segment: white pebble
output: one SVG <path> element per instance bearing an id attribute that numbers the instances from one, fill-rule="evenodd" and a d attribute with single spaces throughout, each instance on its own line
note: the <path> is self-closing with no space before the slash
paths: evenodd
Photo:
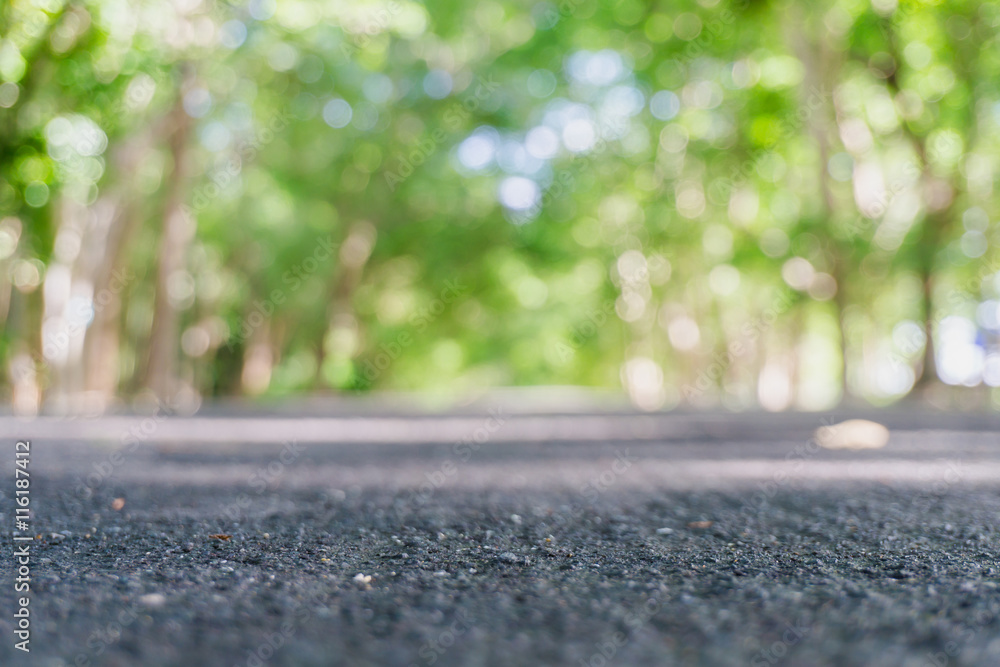
<path id="1" fill-rule="evenodd" d="M 166 599 L 165 595 L 159 593 L 145 594 L 139 598 L 139 603 L 148 607 L 158 607 L 162 606 L 166 603 Z"/>
<path id="2" fill-rule="evenodd" d="M 888 428 L 878 423 L 869 420 L 853 419 L 836 424 L 818 428 L 814 435 L 817 443 L 822 447 L 829 449 L 876 449 L 884 447 L 889 441 L 890 434 Z"/>

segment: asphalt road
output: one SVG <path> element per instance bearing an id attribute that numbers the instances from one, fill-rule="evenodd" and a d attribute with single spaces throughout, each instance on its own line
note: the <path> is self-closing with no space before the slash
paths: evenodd
<path id="1" fill-rule="evenodd" d="M 367 416 L 368 423 L 295 419 L 170 420 L 128 417 L 82 422 L 0 420 L 4 444 L 0 505 L 5 534 L 0 620 L 0 665 L 573 665 L 786 665 L 999 665 L 1000 653 L 1000 428 L 995 417 L 884 414 L 894 436 L 884 449 L 858 452 L 822 450 L 808 437 L 823 416 L 641 417 L 632 415 L 523 417 L 483 414 L 431 419 Z M 30 655 L 15 649 L 18 599 L 11 530 L 15 517 L 14 438 L 30 438 Z"/>

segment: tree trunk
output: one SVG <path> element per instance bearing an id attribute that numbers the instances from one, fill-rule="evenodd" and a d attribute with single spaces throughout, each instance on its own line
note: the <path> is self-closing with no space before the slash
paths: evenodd
<path id="1" fill-rule="evenodd" d="M 827 115 L 833 110 L 836 125 L 836 108 L 828 108 L 825 104 L 820 108 L 811 109 L 807 122 L 809 130 L 817 144 L 820 154 L 818 179 L 823 225 L 822 237 L 830 260 L 832 275 L 836 284 L 836 292 L 833 302 L 837 319 L 841 357 L 840 378 L 841 402 L 848 398 L 848 376 L 849 342 L 845 328 L 844 311 L 849 304 L 844 266 L 849 259 L 850 244 L 841 242 L 832 230 L 837 204 L 831 184 L 831 178 L 827 167 L 831 151 L 828 133 L 831 120 Z M 837 51 L 831 48 L 821 36 L 815 44 L 810 43 L 801 28 L 805 20 L 801 12 L 797 8 L 790 14 L 789 35 L 796 52 L 806 68 L 807 75 L 804 81 L 817 83 L 821 90 L 832 91 L 841 65 Z M 807 103 L 804 95 L 803 104 Z"/>
<path id="2" fill-rule="evenodd" d="M 936 322 L 933 304 L 935 258 L 945 236 L 953 211 L 955 200 L 953 196 L 946 205 L 925 218 L 917 246 L 920 253 L 919 269 L 922 282 L 922 312 L 925 323 L 925 344 L 922 367 L 914 387 L 922 391 L 938 379 L 936 368 L 935 349 L 933 342 L 934 326 Z"/>
<path id="3" fill-rule="evenodd" d="M 118 206 L 108 234 L 106 251 L 102 265 L 94 279 L 94 318 L 88 330 L 83 353 L 84 381 L 85 390 L 92 395 L 100 397 L 101 403 L 107 405 L 117 393 L 119 372 L 118 357 L 120 340 L 119 333 L 122 293 L 128 286 L 130 274 L 124 258 L 124 251 L 138 217 L 133 202 L 127 202 Z"/>
<path id="4" fill-rule="evenodd" d="M 326 384 L 323 373 L 323 367 L 327 358 L 341 356 L 337 350 L 328 350 L 326 346 L 329 332 L 334 329 L 352 326 L 360 326 L 355 317 L 352 302 L 354 293 L 361 280 L 365 266 L 372 253 L 377 237 L 376 227 L 366 220 L 354 224 L 349 230 L 341 246 L 336 260 L 339 265 L 329 289 L 328 324 L 321 337 L 318 347 L 316 381 L 321 386 Z"/>
<path id="5" fill-rule="evenodd" d="M 921 270 L 923 311 L 925 326 L 925 345 L 920 373 L 915 382 L 915 388 L 924 390 L 937 379 L 935 355 L 935 347 L 933 341 L 934 326 L 933 295 L 934 278 L 933 273 L 933 262 L 925 261 Z M 927 219 L 926 223 L 932 223 L 931 219 Z"/>
<path id="6" fill-rule="evenodd" d="M 162 400 L 169 399 L 177 391 L 176 372 L 178 348 L 179 312 L 170 297 L 169 288 L 173 276 L 183 268 L 185 251 L 192 236 L 195 220 L 189 218 L 182 209 L 188 141 L 193 121 L 183 108 L 183 97 L 193 81 L 193 72 L 189 66 L 182 66 L 182 80 L 175 105 L 170 115 L 171 133 L 169 143 L 173 164 L 163 216 L 163 229 L 159 249 L 159 258 L 156 285 L 154 313 L 144 385 Z"/>

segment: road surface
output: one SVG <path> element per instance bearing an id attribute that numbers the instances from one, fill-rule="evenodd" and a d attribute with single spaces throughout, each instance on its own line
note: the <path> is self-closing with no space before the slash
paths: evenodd
<path id="1" fill-rule="evenodd" d="M 0 419 L 5 440 L 0 505 L 8 547 L 4 549 L 0 665 L 116 665 L 554 665 L 602 667 L 613 665 L 900 665 L 1000 665 L 1000 426 L 996 417 L 897 413 L 874 415 L 893 430 L 888 446 L 875 451 L 830 451 L 815 446 L 812 429 L 850 415 L 520 415 L 486 410 L 447 417 L 227 415 L 180 419 L 152 416 L 69 421 Z M 15 649 L 20 593 L 16 593 L 15 520 L 15 439 L 30 439 L 30 654 Z"/>

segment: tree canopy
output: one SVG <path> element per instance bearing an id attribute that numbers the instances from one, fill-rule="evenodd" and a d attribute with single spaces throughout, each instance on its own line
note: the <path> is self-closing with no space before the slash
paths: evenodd
<path id="1" fill-rule="evenodd" d="M 884 405 L 918 390 L 938 401 L 945 386 L 963 387 L 961 403 L 1000 408 L 1000 231 L 995 194 L 1000 112 L 1000 7 L 992 3 L 836 0 L 808 3 L 747 0 L 388 1 L 10 0 L 0 12 L 0 386 L 18 410 L 106 408 L 120 397 L 270 396 L 377 389 L 470 392 L 486 387 L 535 384 L 622 387 L 639 407 L 823 408 L 851 396 Z"/>

